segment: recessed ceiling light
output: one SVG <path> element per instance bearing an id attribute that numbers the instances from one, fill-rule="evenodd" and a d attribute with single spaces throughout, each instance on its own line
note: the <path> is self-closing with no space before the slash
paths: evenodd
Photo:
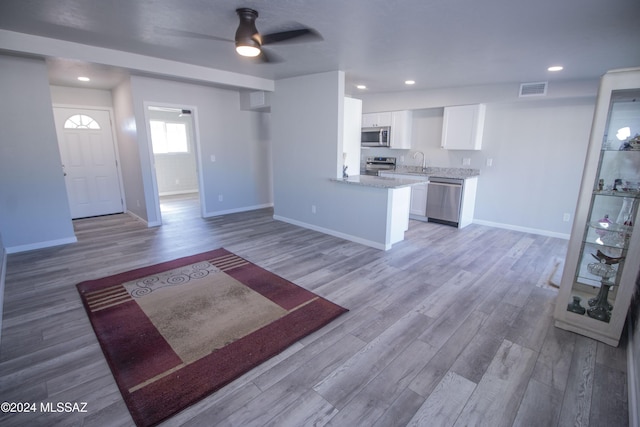
<path id="1" fill-rule="evenodd" d="M 406 80 L 405 83 L 407 85 L 411 85 L 415 84 L 415 81 L 413 80 Z"/>
<path id="2" fill-rule="evenodd" d="M 83 82 L 86 82 L 90 81 L 90 78 L 83 76 L 81 76 L 76 79 Z"/>
<path id="3" fill-rule="evenodd" d="M 360 84 L 356 86 L 358 88 L 356 89 L 360 89 L 363 90 L 367 88 L 365 85 Z"/>
<path id="4" fill-rule="evenodd" d="M 563 70 L 563 66 L 550 66 L 548 69 L 548 71 L 554 72 L 555 71 L 559 71 Z"/>

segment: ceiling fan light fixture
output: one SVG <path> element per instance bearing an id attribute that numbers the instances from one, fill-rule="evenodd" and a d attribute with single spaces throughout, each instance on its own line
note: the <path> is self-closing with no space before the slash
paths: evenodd
<path id="1" fill-rule="evenodd" d="M 237 44 L 236 47 L 236 51 L 239 55 L 247 57 L 254 57 L 258 56 L 261 52 L 260 48 L 255 46 L 249 45 L 243 45 Z"/>
<path id="2" fill-rule="evenodd" d="M 250 57 L 257 57 L 261 52 L 261 37 L 256 27 L 255 22 L 258 16 L 258 14 L 255 10 L 247 8 L 241 8 L 236 10 L 240 22 L 235 35 L 236 49 L 237 53 L 243 56 Z"/>

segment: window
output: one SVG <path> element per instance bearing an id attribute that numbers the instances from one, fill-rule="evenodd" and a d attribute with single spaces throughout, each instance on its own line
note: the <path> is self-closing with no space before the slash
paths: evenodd
<path id="1" fill-rule="evenodd" d="M 183 153 L 189 153 L 186 126 L 184 123 L 175 123 L 155 120 L 151 120 L 150 124 L 152 145 L 154 154 Z"/>
<path id="2" fill-rule="evenodd" d="M 100 129 L 99 125 L 94 119 L 89 116 L 81 114 L 76 115 L 72 116 L 65 121 L 64 128 L 67 129 Z"/>

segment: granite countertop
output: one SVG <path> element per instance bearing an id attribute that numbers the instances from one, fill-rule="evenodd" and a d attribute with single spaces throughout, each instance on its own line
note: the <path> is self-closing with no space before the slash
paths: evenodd
<path id="1" fill-rule="evenodd" d="M 414 179 L 401 178 L 381 177 L 369 175 L 356 175 L 343 179 L 333 178 L 332 181 L 349 184 L 387 189 L 391 189 L 405 187 L 423 183 L 426 181 L 417 177 Z"/>
<path id="2" fill-rule="evenodd" d="M 410 166 L 400 165 L 396 167 L 395 171 L 385 171 L 385 173 L 412 175 L 431 177 L 465 179 L 475 177 L 480 175 L 480 169 L 462 168 L 438 167 L 432 167 L 422 168 L 418 166 Z"/>

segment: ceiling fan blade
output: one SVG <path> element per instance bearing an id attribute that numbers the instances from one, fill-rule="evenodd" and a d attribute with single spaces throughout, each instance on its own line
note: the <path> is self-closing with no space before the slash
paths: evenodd
<path id="1" fill-rule="evenodd" d="M 262 35 L 262 43 L 263 45 L 275 43 L 288 42 L 303 42 L 315 40 L 322 40 L 322 36 L 316 31 L 310 28 L 300 28 L 300 29 L 284 31 L 280 32 Z"/>
<path id="2" fill-rule="evenodd" d="M 267 62 L 271 64 L 275 64 L 279 62 L 282 62 L 282 58 L 277 55 L 269 50 L 268 50 L 263 47 L 263 48 L 260 49 L 260 55 L 258 55 L 258 59 L 262 62 Z"/>
<path id="3" fill-rule="evenodd" d="M 197 38 L 209 40 L 213 40 L 229 42 L 234 42 L 234 40 L 226 38 L 200 33 L 183 30 L 169 28 L 159 27 L 154 27 L 154 31 L 156 34 L 168 36 L 181 37 Z"/>
<path id="4" fill-rule="evenodd" d="M 283 62 L 283 59 L 279 56 L 268 50 L 262 47 L 261 52 L 258 56 L 254 57 L 245 58 L 255 63 L 278 63 Z"/>

